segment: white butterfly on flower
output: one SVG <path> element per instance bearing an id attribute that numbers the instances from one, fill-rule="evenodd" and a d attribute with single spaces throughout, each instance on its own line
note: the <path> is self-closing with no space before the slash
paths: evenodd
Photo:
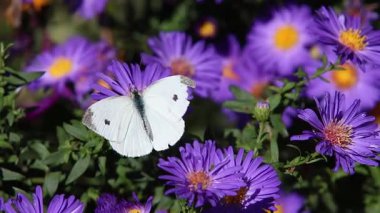
<path id="1" fill-rule="evenodd" d="M 98 84 L 94 86 L 98 92 L 93 95 L 93 99 L 100 100 L 91 105 L 86 111 L 82 120 L 83 124 L 98 134 L 109 140 L 110 144 L 115 151 L 122 155 L 130 157 L 136 157 L 149 154 L 153 149 L 157 151 L 168 149 L 169 145 L 173 145 L 183 136 L 185 124 L 182 117 L 185 113 L 189 105 L 188 96 L 188 87 L 195 87 L 194 81 L 184 76 L 178 75 L 166 77 L 165 69 L 158 64 L 148 65 L 143 72 L 138 65 L 129 65 L 114 61 L 110 67 L 116 77 L 116 81 L 105 75 L 101 75 L 101 79 L 105 86 Z"/>

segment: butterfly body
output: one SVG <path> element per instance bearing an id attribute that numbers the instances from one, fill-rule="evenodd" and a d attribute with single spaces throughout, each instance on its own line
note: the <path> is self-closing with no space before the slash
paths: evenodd
<path id="1" fill-rule="evenodd" d="M 145 155 L 149 153 L 154 149 L 158 151 L 169 148 L 169 145 L 174 145 L 181 137 L 184 131 L 184 121 L 182 117 L 186 111 L 189 104 L 187 91 L 188 87 L 195 87 L 194 82 L 186 77 L 178 75 L 160 79 L 141 91 L 132 90 L 129 95 L 123 96 L 114 96 L 106 98 L 95 103 L 88 108 L 82 120 L 83 124 L 108 140 L 114 150 L 123 155 L 131 157 L 135 157 Z"/>
<path id="2" fill-rule="evenodd" d="M 142 96 L 136 91 L 133 91 L 132 94 L 132 98 L 134 105 L 140 116 L 143 122 L 143 125 L 146 132 L 147 133 L 150 140 L 153 141 L 153 137 L 151 128 L 148 120 L 146 116 L 144 104 Z"/>

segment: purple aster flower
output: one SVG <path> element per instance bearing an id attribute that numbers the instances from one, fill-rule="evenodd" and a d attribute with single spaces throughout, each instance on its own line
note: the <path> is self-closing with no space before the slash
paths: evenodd
<path id="1" fill-rule="evenodd" d="M 63 92 L 66 88 L 66 84 L 69 82 L 74 82 L 81 73 L 91 69 L 96 65 L 96 47 L 90 44 L 86 39 L 79 37 L 74 37 L 59 45 L 50 50 L 44 52 L 35 58 L 25 70 L 29 72 L 38 71 L 45 71 L 45 73 L 32 87 L 53 87 L 59 92 Z"/>
<path id="2" fill-rule="evenodd" d="M 205 41 L 200 41 L 193 44 L 192 39 L 184 33 L 176 32 L 163 32 L 157 37 L 151 38 L 148 40 L 148 44 L 153 51 L 155 55 L 151 56 L 146 54 L 142 54 L 142 59 L 145 64 L 158 63 L 170 69 L 172 75 L 180 74 L 186 76 L 195 80 L 197 87 L 194 92 L 200 96 L 205 97 L 209 96 L 211 91 L 216 88 L 220 79 L 221 65 L 221 59 L 212 46 L 206 46 Z"/>
<path id="3" fill-rule="evenodd" d="M 316 100 L 317 105 L 320 117 L 311 109 L 300 110 L 298 117 L 307 122 L 314 127 L 314 131 L 304 131 L 303 134 L 291 137 L 292 141 L 316 139 L 318 143 L 316 147 L 316 151 L 322 154 L 335 157 L 336 163 L 334 171 L 337 171 L 341 166 L 346 173 L 354 174 L 354 170 L 355 162 L 371 166 L 378 166 L 378 154 L 380 150 L 380 138 L 376 137 L 376 130 L 377 126 L 374 122 L 375 118 L 359 112 L 360 100 L 356 100 L 347 108 L 345 108 L 345 95 L 339 92 L 335 92 L 335 94 L 332 98 L 328 92 L 321 101 Z"/>
<path id="4" fill-rule="evenodd" d="M 0 205 L 0 211 L 4 211 L 6 213 L 13 213 L 17 212 L 22 213 L 43 213 L 44 211 L 42 190 L 40 186 L 37 186 L 34 194 L 33 195 L 33 203 L 23 194 L 17 194 L 15 198 L 10 198 L 5 204 L 1 198 Z M 65 195 L 55 195 L 50 202 L 47 209 L 46 213 L 79 213 L 83 212 L 84 207 L 83 203 L 82 203 L 73 196 L 66 198 L 65 199 Z"/>
<path id="5" fill-rule="evenodd" d="M 312 62 L 312 59 L 309 53 L 308 46 L 312 44 L 314 40 L 309 30 L 313 23 L 311 13 L 309 8 L 305 6 L 290 6 L 274 12 L 272 19 L 266 23 L 258 23 L 254 25 L 248 37 L 249 41 L 248 45 L 251 53 L 262 69 L 266 71 L 277 72 L 284 75 L 290 75 L 298 66 L 304 66 Z"/>
<path id="6" fill-rule="evenodd" d="M 281 183 L 276 172 L 272 166 L 264 163 L 262 158 L 260 157 L 255 158 L 252 151 L 248 152 L 245 156 L 244 149 L 240 149 L 236 156 L 231 145 L 224 152 L 218 151 L 219 158 L 220 160 L 224 156 L 229 159 L 229 165 L 225 168 L 241 166 L 240 172 L 243 173 L 243 180 L 245 185 L 238 190 L 236 196 L 225 196 L 222 200 L 223 206 L 236 206 L 243 210 L 248 209 L 252 206 L 265 204 L 266 208 L 273 208 L 275 199 L 279 198 L 279 186 Z"/>
<path id="7" fill-rule="evenodd" d="M 346 61 L 350 61 L 362 70 L 364 71 L 368 68 L 375 66 L 380 66 L 380 63 L 378 59 L 380 56 L 380 31 L 375 31 L 368 23 L 364 23 L 357 17 L 350 17 L 342 14 L 338 16 L 332 8 L 328 8 L 322 7 L 317 13 L 315 34 L 317 37 L 320 43 L 325 45 L 325 52 L 330 62 L 335 63 L 340 57 L 340 61 L 344 64 Z"/>
<path id="8" fill-rule="evenodd" d="M 233 96 L 229 89 L 230 86 L 233 85 L 237 86 L 242 80 L 236 70 L 236 63 L 238 63 L 241 53 L 240 46 L 235 36 L 230 35 L 228 38 L 228 44 L 227 51 L 223 52 L 222 50 L 220 51 L 223 58 L 222 63 L 222 75 L 219 84 L 218 88 L 212 92 L 212 97 L 216 102 L 222 102 L 233 98 Z"/>
<path id="9" fill-rule="evenodd" d="M 278 203 L 276 206 L 277 211 L 274 212 L 289 213 L 305 213 L 308 211 L 304 211 L 303 208 L 305 204 L 305 200 L 303 197 L 296 193 L 281 193 L 281 196 L 278 200 L 277 198 Z"/>
<path id="10" fill-rule="evenodd" d="M 94 89 L 98 92 L 92 94 L 93 99 L 98 100 L 112 96 L 128 96 L 132 92 L 131 89 L 136 90 L 141 92 L 143 90 L 155 81 L 167 76 L 168 76 L 168 70 L 158 64 L 153 64 L 147 65 L 143 72 L 139 65 L 133 64 L 129 65 L 115 60 L 109 65 L 108 70 L 115 76 L 108 76 L 102 73 L 99 74 L 99 78 L 101 83 L 97 83 L 93 85 Z"/>
<path id="11" fill-rule="evenodd" d="M 134 202 L 127 202 L 125 206 L 124 204 L 123 212 L 133 212 L 146 213 L 150 213 L 152 207 L 153 197 L 149 197 L 146 203 L 147 204 L 142 204 L 135 193 L 133 193 Z"/>
<path id="12" fill-rule="evenodd" d="M 380 94 L 380 86 L 377 84 L 380 79 L 380 69 L 373 69 L 369 70 L 365 73 L 361 72 L 359 68 L 349 61 L 339 67 L 339 69 L 328 72 L 321 76 L 329 81 L 329 83 L 319 78 L 312 81 L 307 85 L 306 95 L 310 97 L 321 97 L 327 92 L 331 93 L 335 91 L 339 91 L 346 95 L 346 101 L 350 103 L 357 99 L 361 99 L 361 106 L 364 108 L 369 108 L 374 106 L 380 99 L 379 92 Z"/>
<path id="13" fill-rule="evenodd" d="M 220 199 L 226 196 L 235 196 L 238 190 L 245 185 L 241 178 L 241 166 L 232 166 L 226 167 L 230 162 L 229 158 L 225 157 L 222 159 L 216 154 L 217 150 L 213 141 L 206 141 L 205 144 L 201 144 L 197 141 L 194 141 L 193 145 L 187 144 L 183 147 L 180 147 L 180 158 L 174 157 L 170 157 L 166 160 L 160 159 L 158 166 L 169 174 L 160 176 L 159 179 L 167 180 L 166 184 L 173 187 L 165 192 L 166 194 L 175 193 L 178 198 L 185 199 L 187 200 L 189 205 L 195 204 L 196 208 L 209 203 L 213 206 L 216 206 Z"/>
<path id="14" fill-rule="evenodd" d="M 119 201 L 115 195 L 105 193 L 100 196 L 97 201 L 97 206 L 95 210 L 95 213 L 112 213 L 127 212 L 131 212 L 148 213 L 151 211 L 153 198 L 152 196 L 148 198 L 146 204 L 141 203 L 136 194 L 134 193 L 133 192 L 133 197 L 134 201 L 133 202 L 129 202 L 123 199 Z"/>

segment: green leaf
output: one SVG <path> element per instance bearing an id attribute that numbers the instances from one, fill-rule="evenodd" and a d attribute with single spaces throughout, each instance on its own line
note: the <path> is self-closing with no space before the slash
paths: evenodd
<path id="1" fill-rule="evenodd" d="M 281 114 L 272 114 L 270 117 L 270 121 L 272 125 L 274 128 L 275 129 L 284 137 L 288 137 L 288 133 L 286 127 L 283 123 L 282 121 L 282 117 Z"/>
<path id="2" fill-rule="evenodd" d="M 72 138 L 62 127 L 58 126 L 56 130 L 57 132 L 57 138 L 60 145 L 65 144 L 63 143 L 71 139 Z"/>
<path id="3" fill-rule="evenodd" d="M 244 113 L 248 113 L 246 114 L 252 113 L 255 105 L 255 103 L 250 101 L 227 101 L 223 103 L 223 107 L 228 108 L 234 111 Z"/>
<path id="4" fill-rule="evenodd" d="M 86 156 L 85 158 L 82 158 L 77 161 L 74 165 L 68 176 L 68 177 L 65 183 L 66 185 L 74 181 L 82 175 L 87 169 L 90 163 L 90 156 Z"/>
<path id="5" fill-rule="evenodd" d="M 278 135 L 277 131 L 274 131 L 271 136 L 270 143 L 271 159 L 272 162 L 274 163 L 279 161 L 279 152 L 277 140 L 278 139 Z"/>
<path id="6" fill-rule="evenodd" d="M 230 86 L 229 89 L 237 100 L 248 100 L 254 102 L 255 102 L 255 98 L 252 95 L 252 94 L 236 86 Z"/>
<path id="7" fill-rule="evenodd" d="M 294 88 L 296 84 L 293 82 L 286 82 L 283 88 L 282 87 L 282 92 L 286 92 Z"/>
<path id="8" fill-rule="evenodd" d="M 63 125 L 64 130 L 68 133 L 76 138 L 81 140 L 84 141 L 87 139 L 87 132 L 83 125 L 72 125 L 65 123 Z"/>
<path id="9" fill-rule="evenodd" d="M 269 97 L 269 102 L 271 111 L 274 111 L 279 105 L 281 101 L 281 96 L 280 94 L 276 94 L 276 95 Z"/>
<path id="10" fill-rule="evenodd" d="M 98 163 L 99 169 L 101 173 L 101 174 L 105 175 L 106 169 L 106 157 L 102 156 L 98 158 Z"/>
<path id="11" fill-rule="evenodd" d="M 46 189 L 49 195 L 52 196 L 55 194 L 56 190 L 57 190 L 61 175 L 61 172 L 50 172 L 52 173 L 48 173 L 45 177 L 44 185 L 44 189 Z"/>
<path id="12" fill-rule="evenodd" d="M 12 73 L 12 75 L 8 76 L 7 79 L 8 82 L 13 85 L 23 85 L 27 83 L 31 82 L 37 79 L 43 75 L 45 73 L 43 72 L 10 72 L 12 71 L 8 69 L 7 71 Z"/>
<path id="13" fill-rule="evenodd" d="M 35 151 L 35 152 L 39 154 L 40 158 L 41 159 L 45 159 L 50 153 L 46 147 L 41 143 L 34 143 L 30 146 L 31 148 L 31 149 Z"/>
<path id="14" fill-rule="evenodd" d="M 25 176 L 17 172 L 12 171 L 4 168 L 1 168 L 2 176 L 2 180 L 5 181 L 13 181 L 17 180 L 19 181 L 24 179 L 25 177 Z"/>
<path id="15" fill-rule="evenodd" d="M 52 165 L 52 166 L 61 164 L 66 162 L 70 151 L 65 149 L 64 150 L 60 150 L 56 152 L 52 153 L 46 157 L 43 161 L 43 163 L 48 165 Z"/>

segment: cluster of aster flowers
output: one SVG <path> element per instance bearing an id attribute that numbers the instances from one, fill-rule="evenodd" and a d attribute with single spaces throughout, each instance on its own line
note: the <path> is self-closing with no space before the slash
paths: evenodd
<path id="1" fill-rule="evenodd" d="M 296 115 L 311 125 L 313 129 L 291 137 L 292 141 L 315 140 L 319 143 L 314 147 L 318 153 L 333 157 L 336 161 L 334 172 L 342 168 L 345 173 L 353 174 L 357 163 L 372 166 L 378 166 L 380 142 L 374 117 L 361 112 L 362 109 L 372 109 L 380 99 L 380 87 L 376 84 L 380 78 L 380 32 L 372 28 L 372 22 L 376 17 L 368 11 L 360 10 L 358 14 L 348 10 L 339 15 L 333 8 L 321 7 L 314 16 L 311 9 L 306 6 L 297 6 L 293 5 L 275 10 L 269 20 L 254 23 L 247 37 L 247 44 L 241 45 L 235 36 L 229 35 L 225 42 L 225 47 L 214 46 L 205 40 L 194 41 L 190 36 L 183 32 L 163 32 L 148 39 L 147 44 L 153 53 L 141 53 L 142 65 L 121 63 L 115 60 L 115 51 L 105 42 L 93 43 L 81 37 L 74 37 L 40 54 L 26 68 L 26 72 L 45 71 L 44 75 L 29 88 L 51 88 L 57 95 L 75 99 L 85 106 L 90 102 L 84 98 L 94 90 L 91 97 L 97 101 L 111 96 L 130 95 L 132 85 L 134 90 L 141 91 L 158 79 L 171 75 L 182 75 L 193 79 L 197 85 L 193 95 L 203 98 L 210 98 L 219 104 L 225 101 L 234 99 L 229 86 L 237 86 L 248 92 L 256 99 L 263 100 L 267 98 L 265 92 L 268 86 L 280 78 L 291 80 L 292 74 L 301 67 L 310 77 L 321 64 L 321 58 L 323 54 L 334 66 L 318 79 L 310 80 L 302 96 L 315 99 L 319 115 L 311 109 L 295 109 L 289 106 L 283 114 L 283 120 L 287 127 L 291 126 Z M 207 212 L 265 212 L 285 209 L 286 198 L 296 203 L 302 203 L 302 199 L 296 196 L 285 196 L 280 200 L 280 181 L 275 169 L 270 165 L 263 162 L 263 158 L 254 156 L 254 152 L 240 149 L 236 152 L 231 146 L 224 149 L 218 148 L 215 141 L 197 142 L 179 147 L 179 157 L 160 158 L 158 165 L 166 174 L 160 176 L 160 180 L 165 180 L 168 189 L 165 194 L 174 194 L 177 198 L 186 200 L 189 206 L 200 207 L 208 207 Z M 149 197 L 145 205 L 133 194 L 134 201 L 118 200 L 114 195 L 104 194 L 98 200 L 98 205 L 95 211 L 99 213 L 114 212 L 151 212 L 153 198 Z M 22 194 L 5 202 L 0 199 L 0 210 L 8 212 L 43 212 L 42 195 L 41 187 L 37 187 L 33 204 Z M 63 195 L 53 197 L 47 212 L 83 212 L 83 205 L 73 197 L 65 199 Z M 103 0 L 96 3 L 84 0 L 75 6 L 75 11 L 87 20 L 102 12 L 107 2 Z M 213 38 L 217 32 L 214 19 L 202 24 L 198 34 L 204 38 Z M 269 109 L 267 102 L 258 102 L 260 107 Z M 263 119 L 255 118 L 261 123 L 269 118 L 269 110 Z M 33 0 L 24 1 L 31 4 Z M 299 205 L 295 211 L 301 210 Z"/>
<path id="2" fill-rule="evenodd" d="M 195 140 L 192 145 L 188 144 L 180 148 L 180 158 L 174 157 L 168 157 L 167 160 L 160 159 L 158 166 L 169 174 L 160 176 L 160 179 L 167 180 L 167 185 L 172 187 L 166 193 L 168 194 L 173 193 L 179 198 L 186 199 L 190 205 L 194 204 L 198 207 L 209 204 L 215 208 L 234 208 L 244 210 L 260 204 L 262 210 L 266 208 L 270 209 L 274 207 L 274 201 L 278 196 L 280 182 L 276 172 L 273 167 L 262 162 L 262 158 L 258 157 L 254 159 L 252 150 L 246 154 L 241 148 L 236 155 L 231 146 L 223 150 L 217 148 L 214 141 L 207 141 L 203 144 Z"/>
<path id="3" fill-rule="evenodd" d="M 73 196 L 69 196 L 68 198 L 65 198 L 65 195 L 55 195 L 49 203 L 46 211 L 44 210 L 43 195 L 41 187 L 37 186 L 34 195 L 33 193 L 33 198 L 32 202 L 28 199 L 26 195 L 19 193 L 16 196 L 16 198 L 12 198 L 5 202 L 1 197 L 0 200 L 0 211 L 4 211 L 6 213 L 13 213 L 17 212 L 22 213 L 45 213 L 43 212 L 52 213 L 82 213 L 84 209 L 84 205 L 77 199 Z"/>

